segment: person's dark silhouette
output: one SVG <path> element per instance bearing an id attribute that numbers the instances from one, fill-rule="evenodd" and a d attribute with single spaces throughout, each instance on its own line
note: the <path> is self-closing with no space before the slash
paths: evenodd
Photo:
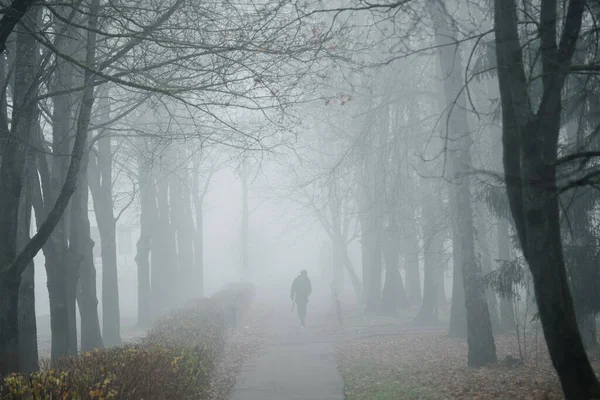
<path id="1" fill-rule="evenodd" d="M 307 308 L 308 298 L 312 291 L 311 283 L 306 270 L 302 270 L 300 275 L 294 279 L 291 288 L 291 296 L 292 302 L 296 302 L 298 316 L 301 322 L 302 327 L 306 326 L 305 325 L 306 311 Z"/>

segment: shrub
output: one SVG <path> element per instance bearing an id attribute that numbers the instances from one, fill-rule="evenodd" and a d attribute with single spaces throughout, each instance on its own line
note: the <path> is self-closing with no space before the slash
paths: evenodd
<path id="1" fill-rule="evenodd" d="M 32 374 L 26 377 L 22 375 L 13 375 L 5 380 L 1 393 L 3 399 L 82 399 L 104 400 L 113 399 L 201 399 L 208 386 L 209 372 L 205 365 L 207 358 L 201 349 L 191 352 L 171 348 L 152 345 L 135 345 L 85 353 L 79 357 L 70 357 L 57 361 L 54 369 Z"/>
<path id="2" fill-rule="evenodd" d="M 225 345 L 225 322 L 223 314 L 215 302 L 210 299 L 203 299 L 194 306 L 175 310 L 168 315 L 157 320 L 145 339 L 143 343 L 188 351 L 199 351 L 213 361 L 219 357 Z"/>
<path id="3" fill-rule="evenodd" d="M 254 296 L 254 286 L 250 284 L 229 284 L 222 290 L 213 295 L 211 299 L 217 302 L 220 306 L 225 317 L 228 327 L 235 329 L 237 322 L 246 314 Z"/>
<path id="4" fill-rule="evenodd" d="M 253 296 L 253 287 L 249 285 L 230 285 L 210 298 L 191 301 L 183 308 L 175 310 L 156 321 L 146 337 L 140 344 L 89 352 L 77 357 L 69 357 L 53 362 L 52 369 L 46 368 L 39 372 L 27 375 L 11 375 L 0 382 L 0 399 L 15 400 L 59 399 L 64 400 L 101 400 L 142 399 L 146 400 L 181 399 L 199 399 L 206 398 L 210 380 L 216 362 L 223 352 L 226 339 L 226 319 L 224 310 L 233 306 L 240 307 L 240 312 L 245 312 Z"/>

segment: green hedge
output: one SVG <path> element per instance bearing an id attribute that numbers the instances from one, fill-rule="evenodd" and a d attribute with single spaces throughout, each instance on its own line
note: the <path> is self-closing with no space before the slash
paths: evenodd
<path id="1" fill-rule="evenodd" d="M 46 369 L 28 376 L 16 375 L 5 378 L 0 387 L 0 398 L 9 400 L 34 399 L 86 400 L 131 399 L 157 400 L 170 399 L 206 399 L 211 374 L 224 349 L 227 333 L 226 310 L 236 306 L 242 314 L 246 311 L 254 292 L 251 285 L 231 285 L 207 299 L 197 299 L 157 320 L 142 342 L 138 344 L 85 353 L 78 357 L 69 357 L 55 362 L 52 369 Z"/>

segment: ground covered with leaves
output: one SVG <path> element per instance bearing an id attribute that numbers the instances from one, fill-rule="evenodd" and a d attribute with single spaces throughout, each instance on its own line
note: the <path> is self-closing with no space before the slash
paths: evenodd
<path id="1" fill-rule="evenodd" d="M 245 361 L 251 357 L 259 353 L 265 344 L 266 339 L 264 327 L 265 323 L 269 316 L 269 310 L 265 305 L 255 303 L 250 308 L 236 329 L 230 332 L 223 354 L 217 363 L 215 369 L 212 374 L 210 386 L 209 397 L 212 400 L 226 400 L 234 387 L 237 377 Z"/>
<path id="2" fill-rule="evenodd" d="M 422 332 L 411 330 L 404 333 L 345 338 L 338 346 L 338 363 L 345 382 L 347 399 L 529 399 L 550 400 L 563 398 L 557 376 L 551 365 L 541 333 L 531 333 L 528 338 L 528 356 L 524 365 L 515 361 L 519 358 L 518 343 L 515 334 L 496 335 L 496 344 L 499 361 L 497 365 L 479 369 L 469 369 L 466 364 L 467 356 L 466 340 L 448 338 L 445 332 Z M 595 370 L 600 370 L 597 354 L 590 354 Z"/>

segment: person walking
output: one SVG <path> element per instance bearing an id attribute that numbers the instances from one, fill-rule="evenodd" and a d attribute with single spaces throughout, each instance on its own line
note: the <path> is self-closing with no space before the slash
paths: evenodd
<path id="1" fill-rule="evenodd" d="M 302 270 L 299 276 L 295 278 L 292 284 L 291 289 L 291 298 L 292 302 L 296 304 L 298 316 L 300 320 L 302 328 L 306 327 L 305 326 L 306 310 L 307 308 L 308 298 L 312 291 L 311 282 L 309 278 L 306 270 Z"/>

